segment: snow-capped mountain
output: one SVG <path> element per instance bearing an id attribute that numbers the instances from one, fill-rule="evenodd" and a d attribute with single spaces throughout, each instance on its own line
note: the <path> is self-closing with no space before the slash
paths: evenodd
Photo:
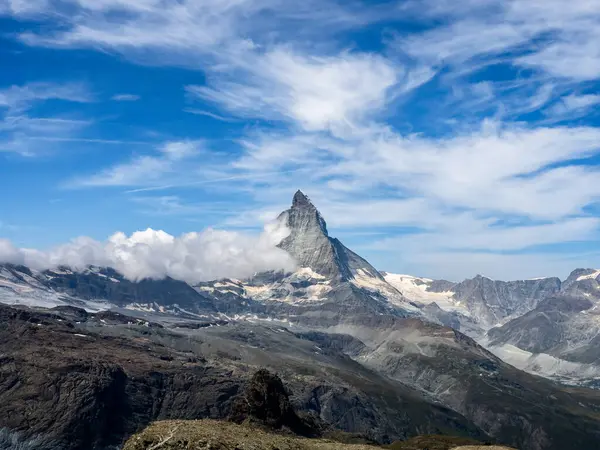
<path id="1" fill-rule="evenodd" d="M 391 273 L 385 273 L 385 280 L 395 287 L 408 299 L 420 306 L 427 317 L 453 327 L 474 337 L 480 337 L 488 330 L 535 308 L 540 301 L 560 291 L 561 283 L 558 278 L 543 278 L 532 280 L 500 281 L 480 276 L 457 283 L 444 280 L 435 280 Z"/>
<path id="2" fill-rule="evenodd" d="M 65 267 L 43 271 L 35 271 L 23 266 L 5 264 L 0 266 L 0 304 L 32 306 L 49 308 L 59 306 L 76 306 L 91 312 L 118 308 L 151 310 L 158 312 L 172 312 L 179 313 L 188 309 L 195 311 L 215 311 L 213 305 L 186 283 L 169 278 L 158 280 L 145 279 L 138 282 L 130 281 L 111 268 L 89 267 L 83 271 L 74 271 Z"/>
<path id="3" fill-rule="evenodd" d="M 371 278 L 383 281 L 383 276 L 371 265 L 358 255 L 347 248 L 338 240 L 329 236 L 326 223 L 318 210 L 300 190 L 294 195 L 291 208 L 281 213 L 278 219 L 287 225 L 290 233 L 278 246 L 290 253 L 301 268 L 308 268 L 322 276 L 335 281 L 349 281 L 357 278 Z"/>
<path id="4" fill-rule="evenodd" d="M 220 314 L 247 315 L 272 318 L 294 316 L 299 320 L 305 314 L 318 317 L 310 311 L 325 309 L 340 312 L 344 310 L 366 313 L 383 313 L 402 316 L 423 314 L 412 304 L 369 263 L 346 247 L 338 240 L 329 236 L 325 221 L 317 209 L 303 193 L 299 191 L 294 195 L 291 207 L 279 215 L 279 221 L 285 224 L 290 233 L 278 245 L 296 259 L 299 268 L 293 273 L 273 272 L 259 273 L 248 280 L 218 280 L 199 284 L 193 287 L 174 279 L 130 281 L 112 269 L 94 267 L 78 272 L 62 268 L 42 272 L 5 264 L 0 273 L 0 301 L 9 304 L 24 304 L 49 307 L 64 305 L 76 305 L 92 311 L 101 309 L 122 308 L 160 313 L 216 315 Z"/>
<path id="5" fill-rule="evenodd" d="M 242 315 L 250 303 L 262 305 L 262 311 L 271 315 L 288 317 L 293 316 L 294 320 L 301 322 L 305 320 L 318 321 L 320 317 L 316 312 L 327 310 L 331 314 L 322 316 L 335 321 L 344 317 L 344 312 L 386 314 L 401 316 L 422 315 L 422 311 L 385 280 L 384 276 L 367 261 L 346 247 L 339 240 L 329 236 L 326 223 L 317 209 L 302 192 L 298 191 L 294 196 L 291 207 L 279 215 L 279 219 L 289 229 L 289 234 L 278 246 L 292 255 L 299 267 L 294 273 L 260 273 L 248 280 L 222 280 L 198 284 L 195 288 L 203 294 L 221 302 L 238 305 L 233 312 Z"/>
<path id="6" fill-rule="evenodd" d="M 571 383 L 589 383 L 591 379 L 600 376 L 600 269 L 577 269 L 563 282 L 554 277 L 503 282 L 479 276 L 457 283 L 410 276 L 384 273 L 386 280 L 393 285 L 406 297 L 422 308 L 426 317 L 457 329 L 477 339 L 481 344 L 506 361 L 526 371 Z"/>

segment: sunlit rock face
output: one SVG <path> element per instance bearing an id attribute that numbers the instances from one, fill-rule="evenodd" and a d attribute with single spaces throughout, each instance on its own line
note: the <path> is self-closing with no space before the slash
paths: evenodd
<path id="1" fill-rule="evenodd" d="M 365 260 L 344 246 L 339 240 L 329 237 L 326 222 L 313 204 L 302 192 L 298 191 L 294 196 L 291 208 L 285 211 L 278 218 L 284 220 L 291 233 L 278 245 L 293 256 L 299 267 L 308 267 L 320 275 L 342 281 L 352 280 L 359 273 L 383 280 L 382 275 Z"/>

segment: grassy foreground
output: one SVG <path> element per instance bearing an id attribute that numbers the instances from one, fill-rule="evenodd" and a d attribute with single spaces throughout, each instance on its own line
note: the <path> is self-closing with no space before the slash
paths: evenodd
<path id="1" fill-rule="evenodd" d="M 312 439 L 269 433 L 253 427 L 226 422 L 210 420 L 198 420 L 194 421 L 162 421 L 153 423 L 146 429 L 130 438 L 122 450 L 298 450 L 373 450 L 381 447 L 353 444 L 345 444 L 325 439 Z M 456 447 L 462 443 L 446 439 L 444 444 L 443 437 L 432 437 L 427 441 L 420 442 L 413 440 L 395 444 L 386 448 L 409 450 L 446 450 L 457 448 L 468 450 L 511 450 L 506 447 L 490 446 L 480 446 Z M 405 447 L 401 444 L 412 445 Z M 427 446 L 414 446 L 423 444 Z"/>

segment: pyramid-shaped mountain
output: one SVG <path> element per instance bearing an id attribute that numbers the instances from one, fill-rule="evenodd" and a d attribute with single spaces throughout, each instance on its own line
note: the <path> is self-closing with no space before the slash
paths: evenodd
<path id="1" fill-rule="evenodd" d="M 298 190 L 294 196 L 291 208 L 280 214 L 279 219 L 283 221 L 290 230 L 290 234 L 278 246 L 290 253 L 300 267 L 307 267 L 321 275 L 340 281 L 348 281 L 353 279 L 358 275 L 377 278 L 383 281 L 383 276 L 370 264 L 364 259 L 344 246 L 339 240 L 329 236 L 326 223 L 321 214 L 304 193 Z"/>

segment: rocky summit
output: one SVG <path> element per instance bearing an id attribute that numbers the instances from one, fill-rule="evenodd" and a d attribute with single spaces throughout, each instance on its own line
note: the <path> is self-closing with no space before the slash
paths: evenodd
<path id="1" fill-rule="evenodd" d="M 337 239 L 329 237 L 326 223 L 320 213 L 304 193 L 297 191 L 293 198 L 291 208 L 280 214 L 279 219 L 290 229 L 290 234 L 278 246 L 291 254 L 300 267 L 309 268 L 318 274 L 336 281 L 348 281 L 354 278 L 358 274 L 369 276 L 383 281 L 383 276 L 365 260 L 347 248 Z"/>
<path id="2" fill-rule="evenodd" d="M 301 192 L 295 193 L 291 207 L 278 217 L 290 232 L 278 245 L 297 261 L 296 271 L 258 273 L 248 279 L 220 279 L 192 285 L 173 279 L 131 281 L 110 267 L 59 268 L 43 271 L 6 263 L 0 267 L 0 330 L 0 441 L 38 450 L 113 450 L 154 422 L 181 425 L 154 425 L 127 444 L 128 448 L 167 448 L 176 442 L 203 442 L 221 427 L 227 445 L 240 446 L 234 437 L 247 432 L 233 424 L 205 428 L 206 420 L 229 420 L 278 433 L 277 445 L 305 445 L 297 436 L 325 439 L 329 436 L 350 436 L 381 445 L 407 445 L 420 435 L 434 435 L 502 444 L 523 450 L 593 449 L 600 439 L 600 390 L 557 383 L 575 380 L 563 372 L 587 374 L 592 381 L 597 367 L 596 313 L 600 271 L 579 269 L 563 282 L 554 278 L 500 282 L 479 276 L 461 283 L 381 272 L 329 234 L 326 223 L 316 206 Z M 547 357 L 560 366 L 551 375 Z M 517 369 L 547 375 L 551 380 Z M 194 420 L 202 426 L 188 428 Z"/>

